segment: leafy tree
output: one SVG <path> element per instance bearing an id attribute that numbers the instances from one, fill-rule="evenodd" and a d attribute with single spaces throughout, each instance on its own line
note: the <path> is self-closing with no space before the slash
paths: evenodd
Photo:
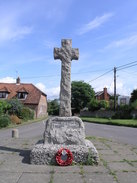
<path id="1" fill-rule="evenodd" d="M 131 93 L 131 97 L 130 101 L 133 102 L 136 100 L 137 100 L 137 89 L 133 90 L 133 92 Z"/>
<path id="2" fill-rule="evenodd" d="M 71 103 L 73 111 L 74 112 L 80 112 L 81 108 L 82 110 L 83 108 L 88 106 L 88 104 L 92 98 L 94 98 L 95 93 L 94 92 L 93 88 L 87 83 L 86 83 L 83 81 L 72 81 L 71 86 Z"/>
<path id="3" fill-rule="evenodd" d="M 59 115 L 59 103 L 57 99 L 55 99 L 53 100 L 48 102 L 48 114 L 51 115 Z"/>

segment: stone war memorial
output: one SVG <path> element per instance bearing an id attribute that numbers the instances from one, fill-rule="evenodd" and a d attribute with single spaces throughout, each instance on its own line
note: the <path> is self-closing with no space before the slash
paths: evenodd
<path id="1" fill-rule="evenodd" d="M 71 162 L 77 163 L 88 164 L 88 160 L 97 165 L 99 161 L 99 156 L 97 151 L 91 141 L 85 139 L 85 128 L 84 124 L 80 118 L 73 116 L 71 116 L 71 60 L 78 60 L 79 56 L 79 49 L 72 49 L 72 40 L 68 39 L 62 39 L 61 43 L 62 47 L 60 48 L 54 48 L 54 59 L 60 59 L 62 67 L 61 66 L 61 71 L 60 94 L 60 107 L 59 116 L 49 118 L 45 123 L 44 142 L 41 144 L 36 144 L 32 150 L 30 156 L 30 160 L 31 164 L 35 164 L 42 165 L 40 164 L 65 165 L 69 165 L 73 163 Z"/>

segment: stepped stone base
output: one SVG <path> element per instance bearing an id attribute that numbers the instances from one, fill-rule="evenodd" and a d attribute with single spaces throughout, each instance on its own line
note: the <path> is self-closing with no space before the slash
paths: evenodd
<path id="1" fill-rule="evenodd" d="M 35 145 L 32 151 L 31 150 L 30 159 L 31 164 L 35 164 L 39 165 L 48 164 L 56 165 L 57 164 L 55 159 L 57 151 L 61 148 L 65 148 L 69 149 L 72 153 L 74 158 L 74 162 L 79 163 L 88 164 L 89 158 L 91 159 L 89 160 L 95 164 L 98 164 L 99 160 L 99 156 L 97 151 L 93 144 L 88 140 L 85 140 L 86 145 L 72 145 L 54 144 L 39 144 Z"/>

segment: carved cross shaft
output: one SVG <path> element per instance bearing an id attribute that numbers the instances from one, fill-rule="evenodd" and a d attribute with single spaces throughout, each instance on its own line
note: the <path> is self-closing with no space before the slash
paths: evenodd
<path id="1" fill-rule="evenodd" d="M 72 40 L 68 39 L 64 39 L 61 41 L 62 47 L 60 48 L 54 48 L 54 59 L 60 59 L 62 62 L 61 75 L 60 92 L 60 108 L 59 115 L 63 117 L 70 117 L 71 115 L 71 61 L 74 60 L 78 60 L 79 56 L 79 50 L 77 49 L 73 49 L 72 46 Z"/>

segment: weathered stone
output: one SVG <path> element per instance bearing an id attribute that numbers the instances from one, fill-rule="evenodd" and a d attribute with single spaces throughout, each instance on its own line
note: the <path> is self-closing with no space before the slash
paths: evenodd
<path id="1" fill-rule="evenodd" d="M 97 151 L 93 144 L 90 141 L 86 140 L 85 143 L 85 145 L 69 145 L 57 144 L 51 145 L 53 144 L 39 144 L 35 145 L 35 147 L 31 152 L 30 160 L 31 164 L 39 164 L 37 165 L 44 164 L 52 164 L 56 165 L 57 164 L 55 159 L 57 151 L 61 148 L 65 148 L 69 149 L 72 153 L 74 158 L 74 162 L 79 163 L 87 164 L 90 156 L 92 162 L 96 164 L 98 164 L 99 160 L 98 152 Z"/>
<path id="2" fill-rule="evenodd" d="M 58 144 L 73 145 L 73 144 L 78 145 L 85 145 L 85 128 L 83 123 L 81 119 L 77 117 L 51 117 L 53 118 L 49 118 L 46 122 L 46 126 L 44 134 L 44 143 Z"/>
<path id="3" fill-rule="evenodd" d="M 72 40 L 68 39 L 62 39 L 62 48 L 54 48 L 54 59 L 60 59 L 62 62 L 61 76 L 60 91 L 60 116 L 65 117 L 70 117 L 71 115 L 71 61 L 74 60 L 78 60 L 79 54 L 79 50 L 77 49 L 72 49 Z"/>
<path id="4" fill-rule="evenodd" d="M 51 117 L 53 118 L 49 118 L 46 122 L 46 126 L 44 134 L 44 144 L 39 144 L 35 145 L 35 146 L 31 152 L 30 159 L 32 164 L 56 164 L 56 160 L 55 159 L 57 151 L 61 148 L 65 148 L 69 149 L 72 153 L 74 158 L 74 162 L 86 164 L 88 161 L 90 156 L 91 161 L 95 163 L 96 164 L 98 164 L 99 160 L 99 156 L 97 151 L 93 144 L 88 140 L 85 140 L 85 129 L 84 124 L 80 118 L 76 117 Z"/>

